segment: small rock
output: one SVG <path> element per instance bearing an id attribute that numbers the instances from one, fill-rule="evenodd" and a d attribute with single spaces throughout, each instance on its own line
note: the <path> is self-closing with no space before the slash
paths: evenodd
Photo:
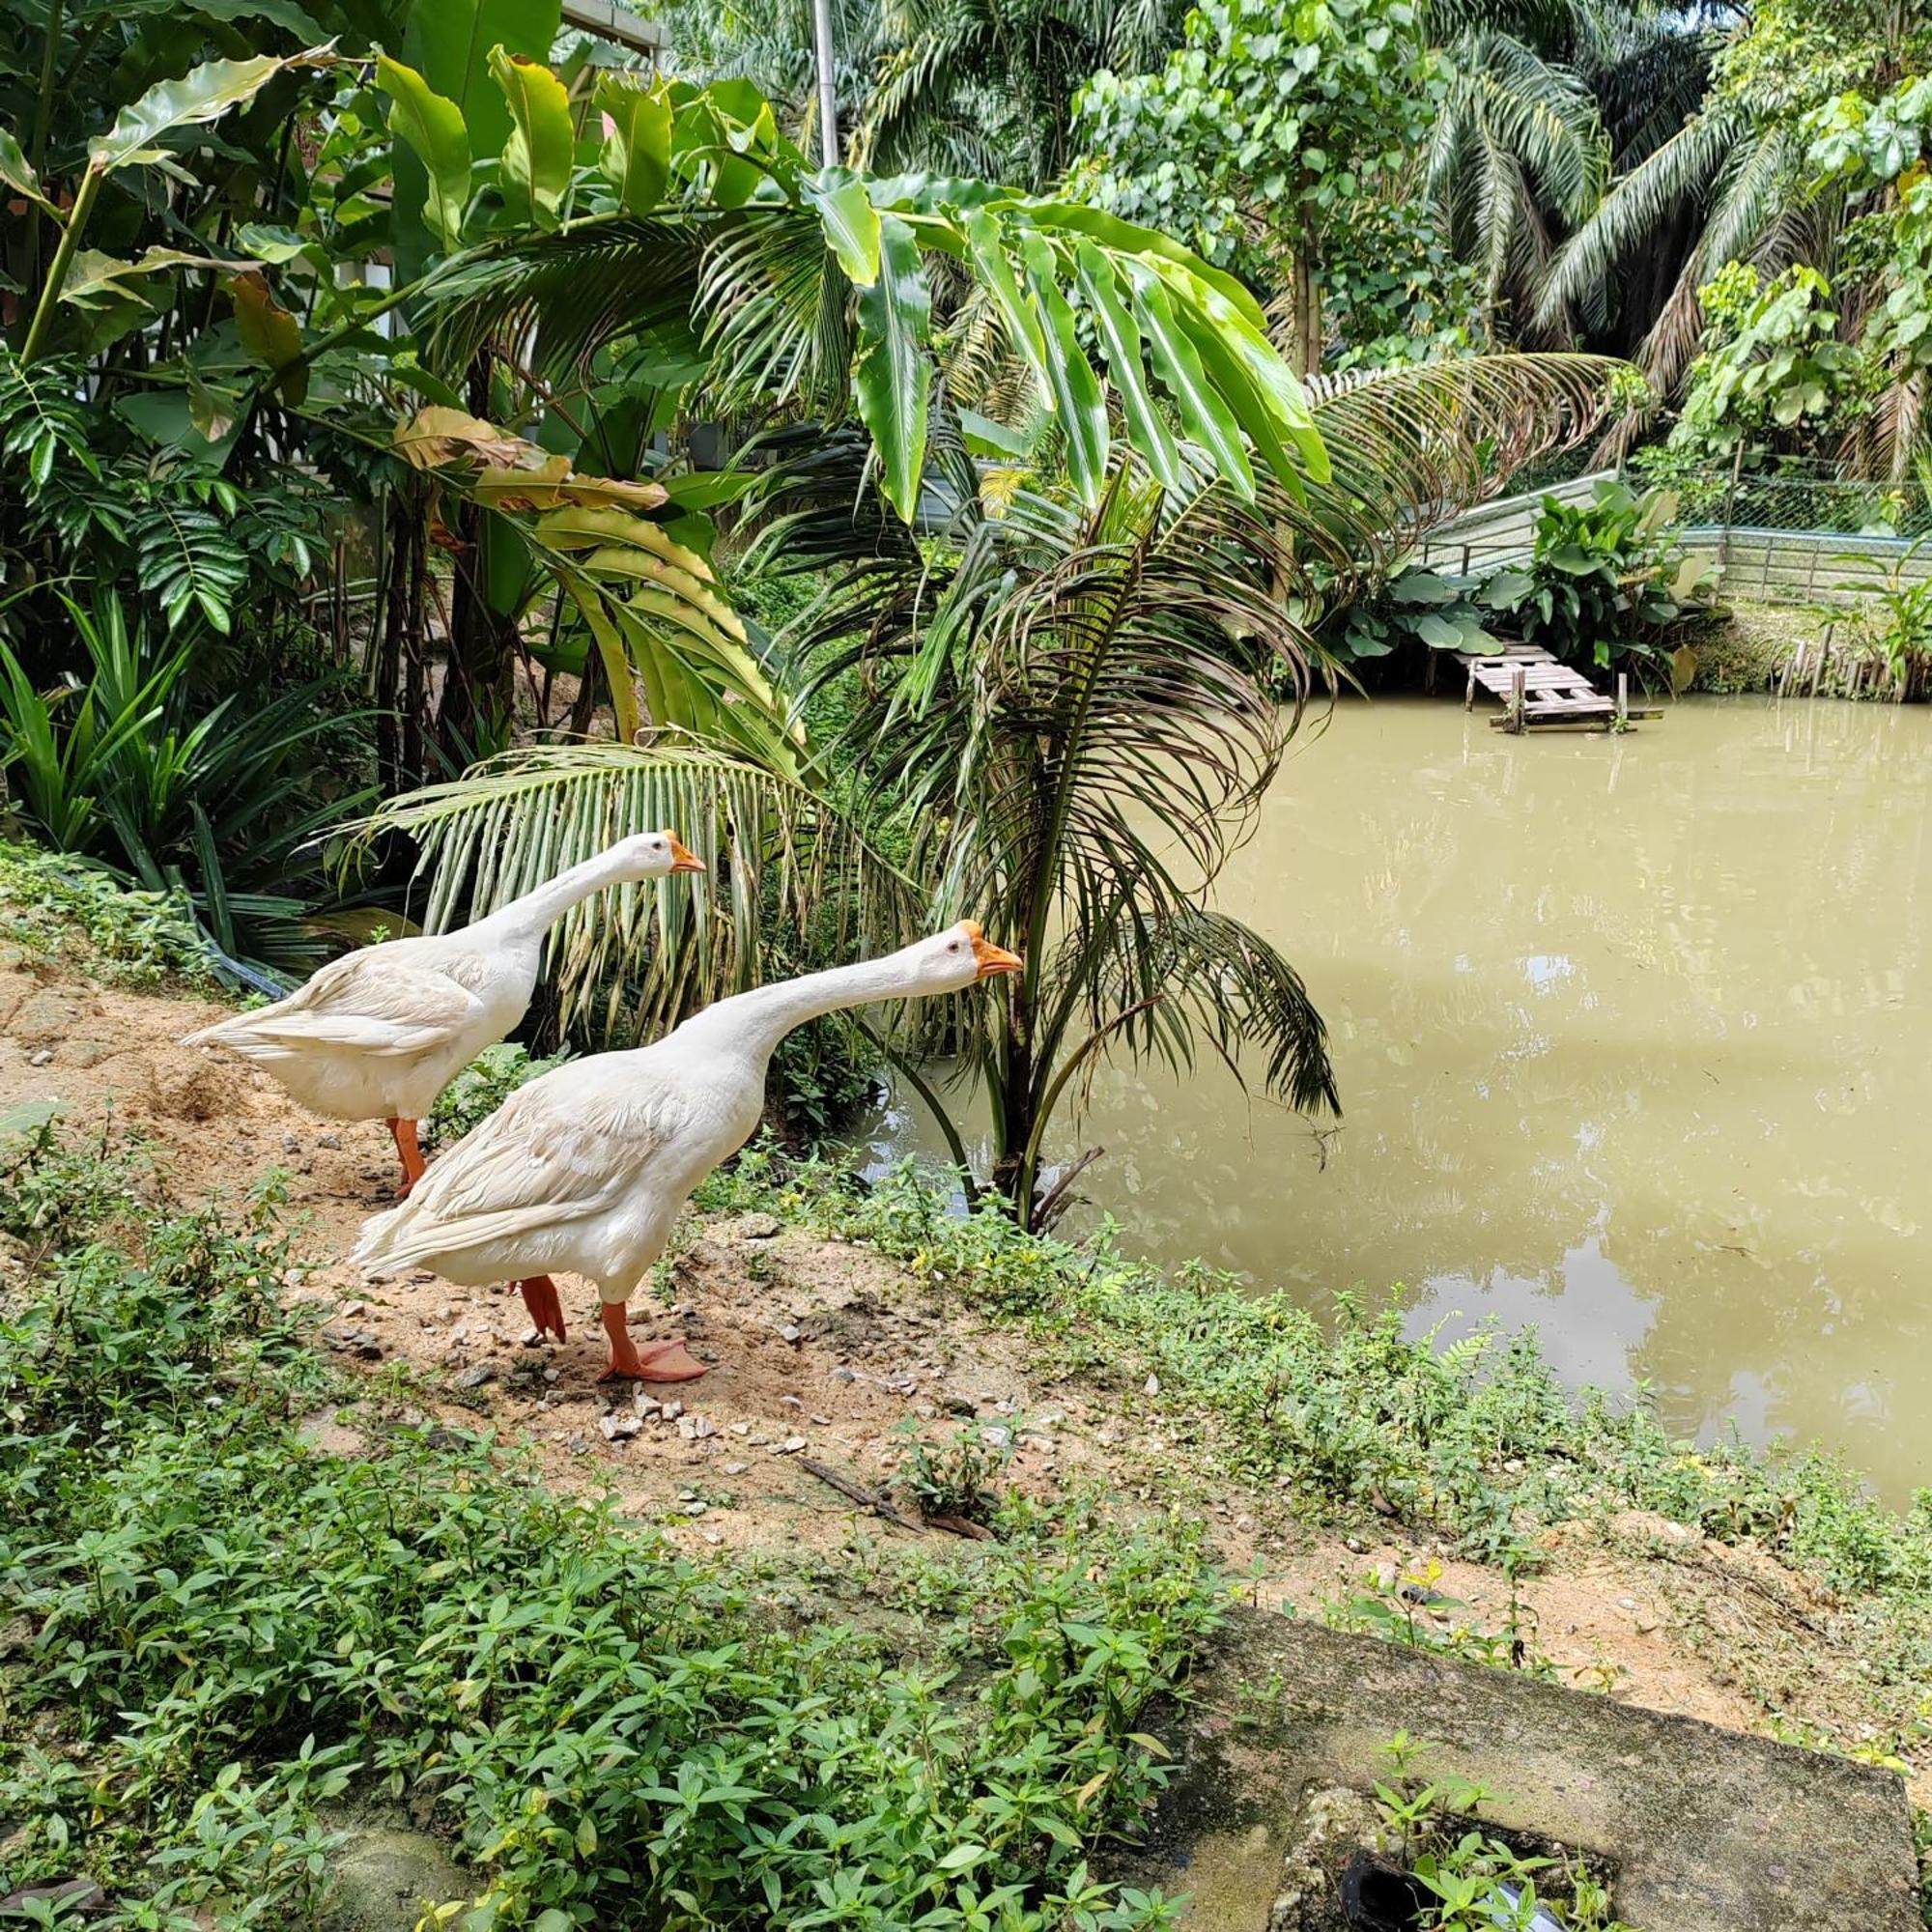
<path id="1" fill-rule="evenodd" d="M 707 1544 L 714 1546 L 722 1545 L 724 1538 L 722 1532 L 715 1529 L 707 1529 L 704 1533 L 704 1539 Z"/>
<path id="2" fill-rule="evenodd" d="M 460 1389 L 476 1389 L 497 1378 L 497 1371 L 494 1364 L 484 1362 L 466 1369 L 454 1378 L 454 1385 Z"/>
<path id="3" fill-rule="evenodd" d="M 555 1367 L 547 1367 L 543 1372 L 543 1379 L 548 1384 L 555 1384 L 560 1378 L 560 1373 Z"/>
<path id="4" fill-rule="evenodd" d="M 1367 1545 L 1360 1539 L 1352 1535 L 1345 1539 L 1345 1546 L 1351 1553 L 1359 1555 L 1367 1554 Z"/>
<path id="5" fill-rule="evenodd" d="M 520 1339 L 520 1346 L 526 1348 L 540 1346 L 543 1339 L 543 1332 L 532 1324 L 524 1330 Z"/>
<path id="6" fill-rule="evenodd" d="M 963 1395 L 954 1394 L 943 1397 L 943 1407 L 948 1414 L 960 1417 L 970 1417 L 976 1414 L 978 1406 L 972 1399 Z"/>
<path id="7" fill-rule="evenodd" d="M 687 1440 L 698 1440 L 705 1439 L 717 1434 L 716 1426 L 706 1416 L 686 1414 L 677 1419 L 677 1431 L 680 1437 Z"/>
<path id="8" fill-rule="evenodd" d="M 367 1304 L 360 1300 L 352 1300 L 344 1305 L 341 1312 L 346 1317 L 353 1317 L 365 1313 Z"/>
<path id="9" fill-rule="evenodd" d="M 32 1067 L 43 1067 L 52 1063 L 55 1056 L 53 1048 L 41 1048 L 28 1056 L 28 1065 Z"/>
<path id="10" fill-rule="evenodd" d="M 776 1237 L 781 1232 L 781 1223 L 769 1213 L 754 1212 L 741 1215 L 729 1231 L 739 1240 L 764 1240 Z"/>
<path id="11" fill-rule="evenodd" d="M 323 1149 L 339 1150 L 342 1144 L 339 1136 L 332 1134 L 322 1134 L 317 1137 L 317 1146 Z"/>
<path id="12" fill-rule="evenodd" d="M 1505 1472 L 1514 1475 L 1522 1473 L 1525 1466 L 1524 1462 L 1519 1458 L 1508 1458 L 1502 1465 Z"/>
<path id="13" fill-rule="evenodd" d="M 832 1427 L 831 1417 L 812 1412 L 808 1419 L 814 1424 L 821 1427 Z"/>
<path id="14" fill-rule="evenodd" d="M 860 1378 L 858 1373 L 850 1368 L 841 1366 L 833 1370 L 832 1378 L 836 1381 L 846 1383 L 856 1382 Z"/>
<path id="15" fill-rule="evenodd" d="M 783 1455 L 797 1454 L 806 1448 L 807 1444 L 806 1438 L 796 1435 L 791 1435 L 775 1445 L 773 1453 Z"/>
<path id="16" fill-rule="evenodd" d="M 661 1412 L 661 1404 L 658 1399 L 651 1397 L 640 1387 L 634 1390 L 632 1399 L 635 1411 L 641 1417 L 647 1420 L 657 1418 Z"/>
<path id="17" fill-rule="evenodd" d="M 1012 1431 L 1004 1424 L 986 1425 L 980 1432 L 980 1439 L 995 1448 L 1005 1448 L 1012 1442 Z"/>
<path id="18" fill-rule="evenodd" d="M 292 1134 L 284 1134 L 282 1141 L 283 1151 L 296 1154 L 301 1151 L 301 1144 L 298 1138 Z"/>
<path id="19" fill-rule="evenodd" d="M 748 1421 L 732 1422 L 728 1427 L 732 1434 L 739 1436 L 748 1436 L 752 1432 L 753 1425 Z"/>
<path id="20" fill-rule="evenodd" d="M 935 1419 L 940 1412 L 938 1406 L 930 1401 L 921 1400 L 914 1404 L 914 1412 L 923 1419 L 928 1420 Z"/>
<path id="21" fill-rule="evenodd" d="M 1638 1607 L 1638 1604 L 1634 1598 L 1628 1596 L 1622 1596 L 1617 1599 L 1617 1607 L 1627 1611 L 1635 1611 Z"/>
<path id="22" fill-rule="evenodd" d="M 795 1348 L 803 1341 L 803 1331 L 794 1323 L 786 1323 L 779 1329 L 780 1338 Z"/>
<path id="23" fill-rule="evenodd" d="M 741 1462 L 732 1462 L 721 1464 L 721 1473 L 728 1477 L 734 1477 L 744 1473 L 749 1465 Z"/>
<path id="24" fill-rule="evenodd" d="M 780 1401 L 781 1405 L 796 1408 L 803 1408 L 803 1400 L 795 1395 L 786 1394 L 781 1397 Z"/>
<path id="25" fill-rule="evenodd" d="M 580 1435 L 571 1435 L 566 1437 L 564 1445 L 569 1454 L 578 1455 L 587 1453 L 589 1446 L 586 1438 Z"/>
<path id="26" fill-rule="evenodd" d="M 660 1411 L 662 1420 L 674 1421 L 684 1414 L 684 1406 L 681 1400 L 675 1398 L 662 1402 Z"/>
<path id="27" fill-rule="evenodd" d="M 682 1513 L 689 1517 L 695 1518 L 703 1516 L 707 1512 L 708 1506 L 703 1500 L 695 1499 L 681 1505 Z"/>
<path id="28" fill-rule="evenodd" d="M 635 1437 L 642 1429 L 642 1420 L 635 1414 L 613 1413 L 601 1417 L 598 1426 L 607 1440 L 615 1441 Z"/>
<path id="29" fill-rule="evenodd" d="M 1150 1374 L 1144 1386 L 1144 1393 L 1151 1398 L 1159 1395 L 1161 1386 L 1157 1375 Z"/>

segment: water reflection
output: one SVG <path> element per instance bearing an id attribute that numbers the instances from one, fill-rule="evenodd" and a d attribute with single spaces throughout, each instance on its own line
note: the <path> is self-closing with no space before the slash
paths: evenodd
<path id="1" fill-rule="evenodd" d="M 1504 739 L 1453 705 L 1399 701 L 1349 706 L 1284 769 L 1277 811 L 1228 873 L 1223 895 L 1300 964 L 1332 1029 L 1348 1118 L 1337 1135 L 1242 1096 L 1218 1066 L 1185 1080 L 1114 1065 L 1098 1076 L 1080 1142 L 1107 1148 L 1090 1185 L 1138 1249 L 1169 1262 L 1198 1254 L 1320 1303 L 1336 1285 L 1408 1283 L 1413 1326 L 1535 1323 L 1564 1375 L 1618 1386 L 1648 1379 L 1673 1427 L 1824 1438 L 1868 1468 L 1894 1499 L 1932 1477 L 1932 1412 L 1918 1398 L 1932 1365 L 1921 1286 L 1932 1274 L 1923 1178 L 1932 1142 L 1918 1092 L 1932 1044 L 1926 993 L 1932 710 L 1742 700 L 1693 700 L 1629 739 Z M 895 1101 L 869 1137 L 880 1152 L 938 1144 L 918 1112 Z"/>

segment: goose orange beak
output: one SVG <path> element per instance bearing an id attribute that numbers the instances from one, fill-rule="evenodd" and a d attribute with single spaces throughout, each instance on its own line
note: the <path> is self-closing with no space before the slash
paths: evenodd
<path id="1" fill-rule="evenodd" d="M 980 980 L 1004 974 L 1016 974 L 1023 970 L 1024 962 L 1020 955 L 1001 948 L 986 940 L 978 923 L 969 921 L 966 924 L 979 969 L 978 976 Z"/>
<path id="2" fill-rule="evenodd" d="M 691 872 L 703 873 L 708 869 L 702 861 L 687 848 L 673 833 L 669 838 L 673 853 L 672 873 Z"/>

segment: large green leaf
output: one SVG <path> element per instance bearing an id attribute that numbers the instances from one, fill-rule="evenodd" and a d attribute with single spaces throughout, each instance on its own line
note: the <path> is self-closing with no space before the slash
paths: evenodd
<path id="1" fill-rule="evenodd" d="M 1148 343 L 1155 371 L 1179 408 L 1186 432 L 1206 450 L 1216 469 L 1249 499 L 1255 495 L 1255 479 L 1233 412 L 1208 381 L 1189 333 L 1179 325 L 1166 287 L 1153 269 L 1135 260 L 1127 264 L 1134 291 L 1133 311 Z"/>
<path id="2" fill-rule="evenodd" d="M 867 184 L 845 168 L 828 168 L 817 177 L 803 184 L 804 199 L 816 211 L 828 244 L 842 270 L 856 286 L 868 286 L 878 278 L 880 263 L 880 218 L 872 203 Z"/>
<path id="3" fill-rule="evenodd" d="M 490 55 L 495 48 L 537 62 L 548 59 L 560 22 L 560 0 L 412 0 L 403 52 L 431 89 L 455 102 L 465 121 L 473 154 L 480 158 L 499 156 L 513 129 L 510 106 L 490 74 Z"/>
<path id="4" fill-rule="evenodd" d="M 378 86 L 391 98 L 388 128 L 416 156 L 427 176 L 423 214 L 429 229 L 447 249 L 458 247 L 469 191 L 471 149 L 465 118 L 455 101 L 435 92 L 416 71 L 379 53 L 376 77 Z M 406 187 L 399 175 L 396 192 L 403 193 Z"/>
<path id="5" fill-rule="evenodd" d="M 1112 266 L 1093 243 L 1082 240 L 1075 252 L 1081 289 L 1106 356 L 1108 370 L 1121 396 L 1122 419 L 1129 441 L 1139 451 L 1159 482 L 1172 490 L 1185 487 L 1186 478 L 1172 437 L 1148 385 L 1139 329 L 1121 299 Z"/>
<path id="6" fill-rule="evenodd" d="M 217 60 L 193 68 L 185 76 L 158 83 L 120 111 L 109 129 L 89 144 L 89 164 L 99 173 L 152 160 L 166 152 L 156 145 L 167 134 L 182 128 L 211 123 L 252 99 L 276 75 L 297 65 L 323 65 L 333 58 L 327 47 L 317 47 L 288 58 L 259 56 L 242 60 Z"/>
<path id="7" fill-rule="evenodd" d="M 908 524 L 917 510 L 925 448 L 932 368 L 925 347 L 930 316 L 930 297 L 913 230 L 895 215 L 880 217 L 880 271 L 877 281 L 861 291 L 858 305 L 861 345 L 853 376 L 858 408 L 879 452 L 886 497 Z"/>
<path id="8" fill-rule="evenodd" d="M 1081 500 L 1090 506 L 1099 502 L 1110 442 L 1104 395 L 1079 341 L 1072 311 L 1058 284 L 1056 259 L 1047 239 L 1029 228 L 1019 236 L 1032 297 L 1045 326 L 1048 387 L 1065 437 L 1069 476 Z"/>
<path id="9" fill-rule="evenodd" d="M 627 212 L 638 216 L 650 215 L 662 199 L 668 174 L 672 110 L 664 89 L 640 84 L 633 77 L 607 73 L 598 79 L 593 103 L 609 125 L 599 163 Z"/>
<path id="10" fill-rule="evenodd" d="M 560 221 L 562 201 L 570 184 L 576 138 L 566 90 L 547 66 L 509 52 L 499 44 L 491 50 L 490 67 L 508 106 L 512 126 L 501 152 L 500 180 L 511 212 L 542 228 L 553 228 Z"/>

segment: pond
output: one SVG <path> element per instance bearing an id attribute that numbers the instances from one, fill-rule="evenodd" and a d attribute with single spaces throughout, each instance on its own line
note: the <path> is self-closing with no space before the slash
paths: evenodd
<path id="1" fill-rule="evenodd" d="M 1244 1095 L 1211 1055 L 1191 1077 L 1115 1065 L 1098 1077 L 1077 1145 L 1103 1147 L 1068 1228 L 1112 1212 L 1127 1249 L 1172 1264 L 1197 1255 L 1324 1309 L 1337 1287 L 1406 1285 L 1410 1329 L 1534 1326 L 1564 1378 L 1623 1390 L 1647 1383 L 1668 1427 L 1708 1439 L 1731 1420 L 1754 1443 L 1781 1435 L 1840 1450 L 1895 1504 L 1932 1478 L 1932 1115 L 1925 1098 L 1932 1049 L 1932 708 L 1694 697 L 1621 740 L 1567 734 L 1510 740 L 1453 702 L 1403 699 L 1345 703 L 1284 765 L 1257 835 L 1223 877 L 1221 896 L 1298 964 L 1329 1023 L 1346 1116 L 1324 1128 Z M 910 1095 L 895 1094 L 862 1131 L 879 1161 L 942 1146 Z"/>

